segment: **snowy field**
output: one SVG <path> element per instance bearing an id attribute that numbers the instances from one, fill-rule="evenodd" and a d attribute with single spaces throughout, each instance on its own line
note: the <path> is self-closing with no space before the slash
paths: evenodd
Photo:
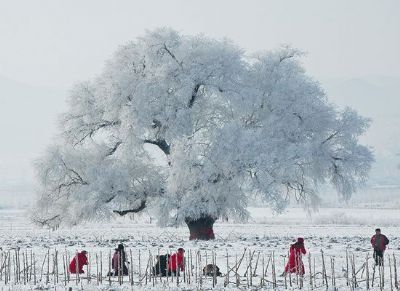
<path id="1" fill-rule="evenodd" d="M 10 254 L 11 278 L 5 290 L 34 289 L 54 289 L 54 285 L 61 289 L 70 287 L 74 289 L 129 290 L 191 290 L 213 288 L 212 278 L 200 277 L 200 269 L 207 263 L 211 263 L 214 255 L 224 277 L 217 278 L 216 288 L 223 290 L 261 289 L 261 279 L 264 279 L 263 289 L 272 289 L 275 281 L 277 289 L 299 289 L 301 282 L 295 275 L 291 277 L 292 287 L 288 278 L 280 277 L 289 247 L 293 239 L 300 236 L 305 238 L 306 249 L 311 255 L 312 289 L 326 290 L 326 281 L 330 289 L 334 283 L 339 289 L 348 289 L 346 271 L 346 249 L 349 257 L 349 279 L 354 285 L 354 277 L 360 289 L 366 289 L 367 270 L 363 267 L 368 253 L 370 288 L 379 289 L 378 269 L 375 275 L 374 287 L 372 287 L 373 262 L 369 240 L 376 227 L 381 227 L 384 234 L 388 236 L 390 242 L 386 257 L 384 275 L 385 289 L 390 290 L 390 272 L 391 270 L 393 289 L 395 273 L 393 258 L 400 260 L 400 211 L 396 209 L 322 209 L 311 217 L 304 213 L 302 209 L 293 208 L 281 215 L 276 215 L 268 208 L 251 208 L 252 218 L 247 224 L 237 224 L 233 222 L 217 222 L 214 228 L 217 240 L 209 242 L 188 241 L 189 234 L 186 227 L 174 228 L 160 228 L 147 216 L 118 219 L 112 222 L 89 223 L 71 228 L 64 228 L 51 231 L 31 225 L 25 217 L 25 212 L 20 210 L 1 210 L 0 215 L 1 277 L 0 286 L 5 286 L 4 275 L 5 255 Z M 177 281 L 154 279 L 144 276 L 154 260 L 153 256 L 175 251 L 179 247 L 185 247 L 187 256 L 188 272 Z M 121 285 L 114 278 L 110 282 L 107 276 L 109 255 L 119 242 L 123 242 L 127 248 L 132 270 Z M 80 278 L 71 277 L 69 282 L 65 282 L 62 260 L 83 249 L 89 251 L 91 266 L 87 271 L 92 275 Z M 20 258 L 20 277 L 16 283 L 13 264 L 17 248 L 27 256 L 25 261 Z M 311 289 L 309 256 L 303 258 L 306 270 L 303 285 L 303 289 Z M 33 281 L 30 267 L 26 268 L 30 273 L 21 271 L 31 264 L 31 251 L 35 256 L 36 282 Z M 238 280 L 234 271 L 229 272 L 229 284 L 225 287 L 227 267 L 233 268 L 237 260 L 240 264 L 237 272 Z M 53 271 L 54 251 L 58 250 L 58 271 Z M 326 275 L 325 281 L 322 275 L 323 271 L 321 251 L 324 250 Z M 355 278 L 351 270 L 353 255 Z M 275 273 L 272 267 L 272 258 L 275 259 Z M 48 251 L 50 255 L 49 263 L 46 258 Z M 97 274 L 101 274 L 102 280 L 98 279 Z"/>

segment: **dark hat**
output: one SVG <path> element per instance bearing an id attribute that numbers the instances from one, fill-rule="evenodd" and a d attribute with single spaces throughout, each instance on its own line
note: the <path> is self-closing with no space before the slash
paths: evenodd
<path id="1" fill-rule="evenodd" d="M 297 237 L 297 242 L 303 244 L 304 242 L 304 238 L 299 237 L 298 239 Z"/>
<path id="2" fill-rule="evenodd" d="M 178 248 L 178 252 L 184 252 L 186 251 L 182 248 Z"/>
<path id="3" fill-rule="evenodd" d="M 119 244 L 117 249 L 119 250 L 123 250 L 124 248 L 123 244 Z"/>

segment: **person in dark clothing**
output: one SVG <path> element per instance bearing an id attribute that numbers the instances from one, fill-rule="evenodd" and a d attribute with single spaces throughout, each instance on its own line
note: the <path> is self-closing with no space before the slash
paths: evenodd
<path id="1" fill-rule="evenodd" d="M 218 266 L 213 264 L 207 264 L 203 269 L 203 275 L 205 276 L 209 276 L 213 277 L 214 275 L 217 276 L 222 276 L 222 274 Z"/>
<path id="2" fill-rule="evenodd" d="M 153 275 L 156 275 L 164 277 L 167 273 L 167 263 L 169 259 L 170 255 L 168 254 L 164 255 L 161 255 L 157 256 L 157 261 L 154 267 L 153 268 Z"/>
<path id="3" fill-rule="evenodd" d="M 114 276 L 118 276 L 121 271 L 122 276 L 123 275 L 128 275 L 128 269 L 126 265 L 127 261 L 126 260 L 126 253 L 125 253 L 123 244 L 119 244 L 118 247 L 117 249 L 116 247 L 114 254 L 112 258 L 112 267 L 114 271 L 113 274 Z"/>
<path id="4" fill-rule="evenodd" d="M 374 254 L 373 255 L 375 260 L 375 264 L 381 266 L 383 265 L 383 259 L 384 251 L 386 250 L 386 246 L 390 243 L 388 239 L 385 235 L 381 234 L 381 231 L 378 227 L 375 231 L 375 235 L 372 236 L 371 240 L 371 244 L 374 250 Z"/>

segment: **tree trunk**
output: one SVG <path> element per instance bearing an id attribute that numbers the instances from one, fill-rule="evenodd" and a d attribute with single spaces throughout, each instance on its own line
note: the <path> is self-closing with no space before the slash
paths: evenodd
<path id="1" fill-rule="evenodd" d="M 214 217 L 208 216 L 203 216 L 197 220 L 193 220 L 189 218 L 186 218 L 185 221 L 189 229 L 190 233 L 190 240 L 208 240 L 215 239 L 214 233 L 213 230 L 213 225 L 215 221 Z"/>

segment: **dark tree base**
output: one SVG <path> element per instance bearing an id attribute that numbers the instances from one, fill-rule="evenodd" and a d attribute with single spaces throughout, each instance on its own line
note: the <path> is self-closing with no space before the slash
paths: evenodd
<path id="1" fill-rule="evenodd" d="M 213 230 L 213 225 L 215 221 L 215 219 L 209 216 L 205 216 L 201 218 L 196 220 L 192 220 L 188 218 L 184 219 L 189 229 L 190 233 L 189 241 L 190 240 L 210 240 L 215 239 L 214 233 Z"/>

